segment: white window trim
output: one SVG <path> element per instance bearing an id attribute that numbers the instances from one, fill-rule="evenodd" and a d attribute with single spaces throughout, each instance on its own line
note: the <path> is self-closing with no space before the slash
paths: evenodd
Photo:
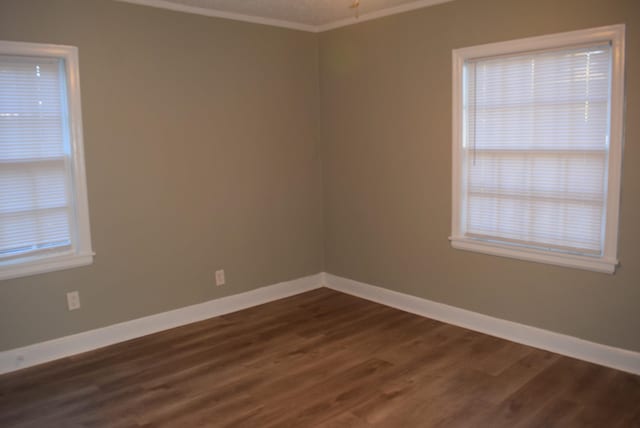
<path id="1" fill-rule="evenodd" d="M 453 248 L 530 261 L 613 274 L 618 263 L 617 252 L 618 228 L 623 140 L 625 25 L 621 24 L 596 28 L 495 43 L 453 50 L 452 55 L 453 89 L 452 110 L 452 135 L 453 139 L 452 162 L 452 233 L 450 239 Z M 568 254 L 559 252 L 547 251 L 473 239 L 464 236 L 461 214 L 460 197 L 462 190 L 462 150 L 463 136 L 462 132 L 463 118 L 462 114 L 463 98 L 463 69 L 465 60 L 475 58 L 526 52 L 610 41 L 612 48 L 612 70 L 610 144 L 608 172 L 608 187 L 606 208 L 605 237 L 602 256 L 594 257 Z"/>
<path id="2" fill-rule="evenodd" d="M 77 48 L 72 46 L 18 42 L 0 41 L 0 54 L 29 56 L 52 57 L 63 59 L 65 66 L 69 120 L 70 141 L 72 157 L 71 161 L 72 189 L 74 213 L 74 232 L 72 236 L 72 245 L 70 250 L 42 255 L 34 255 L 7 261 L 0 264 L 0 280 L 8 279 L 72 268 L 91 264 L 95 254 L 92 249 L 91 242 L 83 142 L 83 130 L 82 123 L 78 52 Z"/>

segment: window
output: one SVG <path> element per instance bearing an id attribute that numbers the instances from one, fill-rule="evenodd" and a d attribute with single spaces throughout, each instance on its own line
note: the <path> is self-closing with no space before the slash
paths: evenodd
<path id="1" fill-rule="evenodd" d="M 453 51 L 453 174 L 452 247 L 533 261 L 613 273 L 617 264 L 617 231 L 622 145 L 624 25 L 613 26 L 460 49 Z"/>
<path id="2" fill-rule="evenodd" d="M 0 280 L 90 264 L 92 260 L 83 153 L 77 50 L 73 47 L 11 42 L 0 42 Z"/>

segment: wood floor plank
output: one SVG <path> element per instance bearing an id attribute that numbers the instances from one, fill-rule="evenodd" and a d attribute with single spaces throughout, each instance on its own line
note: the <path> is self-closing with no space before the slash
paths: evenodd
<path id="1" fill-rule="evenodd" d="M 629 427 L 640 426 L 640 377 L 524 346 L 390 308 L 327 289 L 321 289 L 27 369 L 0 376 L 0 427 L 138 428 L 143 427 L 306 427 L 349 428 L 402 427 Z"/>

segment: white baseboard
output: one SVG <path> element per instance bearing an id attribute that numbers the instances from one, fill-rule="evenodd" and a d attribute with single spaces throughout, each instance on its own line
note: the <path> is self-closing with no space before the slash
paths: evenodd
<path id="1" fill-rule="evenodd" d="M 635 374 L 640 375 L 640 353 L 613 347 L 485 315 L 325 273 L 313 275 L 194 305 L 60 338 L 6 351 L 0 352 L 0 374 L 17 370 L 114 344 L 183 325 L 234 312 L 322 287 L 322 286 L 422 316 L 508 340 Z"/>
<path id="2" fill-rule="evenodd" d="M 0 352 L 0 374 L 13 371 L 99 348 L 176 327 L 241 310 L 322 287 L 322 274 L 317 274 L 264 287 L 238 294 L 213 300 L 198 304 L 117 324 L 11 350 Z"/>
<path id="3" fill-rule="evenodd" d="M 322 279 L 324 286 L 348 294 L 425 317 L 526 345 L 616 369 L 635 374 L 640 375 L 640 353 L 596 343 L 570 336 L 501 319 L 420 298 L 329 274 L 323 273 Z"/>

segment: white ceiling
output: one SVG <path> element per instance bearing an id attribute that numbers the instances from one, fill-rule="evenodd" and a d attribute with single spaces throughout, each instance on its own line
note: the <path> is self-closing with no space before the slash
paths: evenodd
<path id="1" fill-rule="evenodd" d="M 353 0 L 119 0 L 132 3 L 204 15 L 259 23 L 316 32 L 353 24 L 363 21 L 446 2 L 454 0 L 360 0 L 360 4 L 357 18 L 355 11 L 349 7 Z"/>

